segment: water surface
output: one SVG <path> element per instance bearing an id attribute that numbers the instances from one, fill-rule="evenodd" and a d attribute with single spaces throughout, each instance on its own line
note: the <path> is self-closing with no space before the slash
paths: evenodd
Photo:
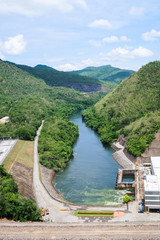
<path id="1" fill-rule="evenodd" d="M 109 147 L 104 147 L 101 142 L 97 134 L 91 129 L 87 127 L 83 121 L 80 113 L 75 115 L 70 120 L 79 126 L 79 137 L 74 147 L 74 159 L 70 161 L 67 167 L 62 171 L 56 174 L 53 180 L 53 185 L 62 196 L 67 200 L 71 202 L 80 204 L 103 205 L 108 205 L 117 203 L 122 200 L 122 198 L 124 195 L 124 191 L 118 191 L 114 189 L 117 175 L 118 168 L 121 168 L 112 157 L 113 150 Z"/>

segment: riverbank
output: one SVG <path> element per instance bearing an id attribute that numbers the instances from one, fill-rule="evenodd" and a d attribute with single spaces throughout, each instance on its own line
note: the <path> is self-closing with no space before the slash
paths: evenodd
<path id="1" fill-rule="evenodd" d="M 83 209 L 88 209 L 88 207 L 95 208 L 100 208 L 116 210 L 122 210 L 124 211 L 126 207 L 122 204 L 120 203 L 115 206 L 111 205 L 104 206 L 94 205 L 88 205 L 78 204 L 70 202 L 63 198 L 64 197 L 60 194 L 58 192 L 54 186 L 52 184 L 55 173 L 53 170 L 47 168 L 42 165 L 41 166 L 40 168 L 41 172 L 41 180 L 44 187 L 50 196 L 51 197 L 55 200 L 61 203 L 66 204 L 72 207 L 76 207 L 79 208 L 83 207 Z"/>
<path id="2" fill-rule="evenodd" d="M 63 195 L 60 195 L 53 185 L 52 182 L 55 175 L 55 174 L 54 170 L 47 168 L 42 165 L 40 165 L 41 175 L 41 180 L 44 187 L 47 191 L 50 196 L 54 199 L 59 202 L 65 203 L 69 203 L 61 196 Z M 72 204 L 71 202 L 70 204 Z"/>
<path id="3" fill-rule="evenodd" d="M 113 148 L 105 147 L 103 146 L 98 136 L 92 129 L 88 128 L 82 120 L 81 114 L 75 114 L 71 120 L 75 124 L 79 126 L 79 137 L 77 142 L 74 147 L 74 154 L 75 156 L 67 167 L 67 168 L 62 171 L 58 172 L 55 177 L 55 172 L 42 166 L 41 167 L 41 171 L 42 181 L 43 185 L 48 192 L 50 196 L 58 201 L 68 204 L 80 206 L 119 206 L 125 193 L 124 191 L 119 191 L 115 190 L 116 182 L 117 175 L 119 166 L 118 164 L 122 165 L 126 169 L 134 169 L 134 165 L 125 155 L 123 151 L 124 147 L 119 143 L 114 143 L 110 146 Z M 114 149 L 116 151 L 114 154 L 112 149 Z"/>

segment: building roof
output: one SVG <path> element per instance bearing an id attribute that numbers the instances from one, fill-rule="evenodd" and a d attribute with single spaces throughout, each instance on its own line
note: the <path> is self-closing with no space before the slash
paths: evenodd
<path id="1" fill-rule="evenodd" d="M 152 191 L 158 191 L 159 193 L 160 189 L 160 182 L 157 176 L 155 175 L 146 175 L 146 180 L 144 181 L 144 185 L 145 191 L 150 191 L 154 192 Z"/>
<path id="2" fill-rule="evenodd" d="M 160 156 L 156 156 L 158 157 L 151 157 L 151 162 L 154 172 L 154 173 L 159 179 L 160 181 Z"/>

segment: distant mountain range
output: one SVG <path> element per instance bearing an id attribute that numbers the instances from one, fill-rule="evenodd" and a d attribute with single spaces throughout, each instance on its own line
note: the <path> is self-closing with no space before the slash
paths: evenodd
<path id="1" fill-rule="evenodd" d="M 94 67 L 88 67 L 78 71 L 73 71 L 70 73 L 80 74 L 78 75 L 94 78 L 108 82 L 115 83 L 116 85 L 120 83 L 121 81 L 130 76 L 130 75 L 134 73 L 134 71 L 132 70 L 127 70 L 113 67 L 110 65 L 104 65 L 106 66 Z"/>
<path id="2" fill-rule="evenodd" d="M 90 67 L 83 69 L 79 71 L 67 72 L 59 71 L 51 67 L 44 65 L 39 64 L 34 67 L 32 67 L 25 65 L 21 65 L 12 63 L 10 63 L 15 65 L 19 68 L 31 74 L 36 77 L 43 79 L 46 83 L 47 85 L 52 86 L 72 88 L 73 89 L 84 92 L 89 92 L 104 91 L 108 92 L 112 90 L 118 84 L 127 77 L 134 73 L 134 71 L 130 70 L 124 70 L 116 68 L 113 67 L 109 65 L 100 67 Z"/>

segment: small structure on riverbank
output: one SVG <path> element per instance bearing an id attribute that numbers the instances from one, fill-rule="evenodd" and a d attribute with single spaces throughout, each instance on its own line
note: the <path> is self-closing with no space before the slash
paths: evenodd
<path id="1" fill-rule="evenodd" d="M 116 184 L 115 188 L 118 189 L 135 189 L 135 170 L 121 169 L 119 169 L 118 172 L 117 177 Z"/>
<path id="2" fill-rule="evenodd" d="M 0 119 L 0 124 L 4 124 L 8 122 L 9 122 L 9 117 L 7 116 L 4 117 Z"/>

